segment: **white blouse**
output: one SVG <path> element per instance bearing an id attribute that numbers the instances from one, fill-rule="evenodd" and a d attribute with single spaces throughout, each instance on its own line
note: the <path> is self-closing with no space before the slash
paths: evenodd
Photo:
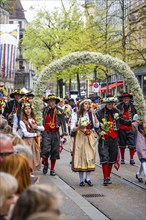
<path id="1" fill-rule="evenodd" d="M 24 137 L 28 137 L 29 138 L 38 136 L 37 135 L 37 133 L 32 133 L 27 131 L 27 128 L 25 124 L 21 119 L 20 122 L 20 126 Z M 38 125 L 37 130 L 42 131 L 44 131 L 44 126 L 39 126 Z M 29 119 L 29 123 L 32 124 L 32 120 L 34 119 Z"/>
<path id="2" fill-rule="evenodd" d="M 71 119 L 71 129 L 72 131 L 75 126 L 76 128 L 77 118 L 77 114 L 75 111 L 73 114 L 72 112 Z M 93 122 L 93 126 L 96 128 L 100 127 L 99 126 L 99 122 L 96 123 L 94 117 L 92 113 Z M 84 115 L 84 116 L 88 117 L 89 120 L 89 115 L 87 111 Z"/>

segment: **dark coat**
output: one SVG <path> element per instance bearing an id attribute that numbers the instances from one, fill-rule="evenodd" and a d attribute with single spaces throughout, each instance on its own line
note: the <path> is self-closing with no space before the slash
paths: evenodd
<path id="1" fill-rule="evenodd" d="M 102 123 L 102 119 L 105 118 L 108 122 L 109 120 L 109 115 L 111 114 L 112 117 L 114 122 L 114 130 L 119 130 L 119 125 L 122 124 L 127 126 L 131 125 L 131 122 L 133 121 L 128 120 L 124 120 L 123 116 L 122 115 L 118 109 L 116 108 L 111 109 L 113 110 L 109 110 L 105 107 L 100 110 L 96 112 L 96 115 L 100 123 Z M 115 119 L 114 118 L 114 114 L 117 113 L 119 114 L 119 118 Z M 100 130 L 102 130 L 100 126 L 99 129 Z"/>
<path id="2" fill-rule="evenodd" d="M 57 115 L 56 120 L 56 127 L 59 127 L 57 128 L 61 127 L 62 131 L 62 135 L 67 135 L 67 133 L 66 122 L 64 113 L 62 109 L 56 106 Z M 47 107 L 46 106 L 43 110 L 43 125 L 45 124 L 47 113 L 48 115 L 49 111 L 51 111 L 51 108 Z"/>
<path id="3" fill-rule="evenodd" d="M 127 105 L 124 104 L 124 102 L 119 103 L 117 106 L 117 110 L 118 108 L 120 112 L 123 116 L 124 111 L 127 109 L 128 109 L 130 115 L 129 116 L 132 121 L 134 114 L 136 114 L 136 110 L 132 102 L 131 102 Z"/>
<path id="4" fill-rule="evenodd" d="M 9 114 L 13 112 L 14 114 L 15 112 L 14 106 L 15 104 L 18 108 L 18 101 L 17 103 L 14 99 L 9 101 L 8 101 L 4 109 L 3 116 L 7 119 Z"/>

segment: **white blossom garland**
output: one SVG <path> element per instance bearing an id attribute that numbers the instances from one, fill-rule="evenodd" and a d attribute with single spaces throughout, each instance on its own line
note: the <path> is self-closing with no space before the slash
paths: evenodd
<path id="1" fill-rule="evenodd" d="M 123 77 L 130 89 L 133 94 L 136 109 L 139 116 L 142 120 L 144 120 L 146 105 L 144 99 L 143 94 L 137 79 L 132 71 L 128 65 L 120 59 L 112 57 L 109 55 L 104 55 L 100 53 L 94 52 L 75 52 L 64 56 L 64 57 L 49 64 L 48 67 L 44 68 L 41 73 L 37 81 L 37 82 L 34 94 L 35 94 L 34 103 L 34 109 L 36 113 L 36 119 L 39 125 L 40 124 L 42 123 L 42 105 L 43 107 L 42 95 L 46 87 L 48 80 L 51 76 L 53 74 L 59 73 L 59 72 L 64 70 L 72 66 L 72 65 L 89 64 L 93 64 L 97 65 L 99 64 L 114 70 L 123 76 Z"/>

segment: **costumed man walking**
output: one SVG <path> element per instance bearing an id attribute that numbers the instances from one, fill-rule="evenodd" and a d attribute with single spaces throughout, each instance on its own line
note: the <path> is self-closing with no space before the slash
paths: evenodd
<path id="1" fill-rule="evenodd" d="M 21 97 L 22 93 L 21 93 L 20 89 L 18 89 L 14 90 L 10 95 L 10 98 L 12 98 L 12 100 L 8 101 L 4 109 L 3 116 L 7 119 L 10 126 L 13 126 L 13 117 L 16 112 L 17 112 L 19 104 L 18 102 Z"/>
<path id="2" fill-rule="evenodd" d="M 112 95 L 107 95 L 107 97 L 102 100 L 102 103 L 106 105 L 100 110 L 96 112 L 97 116 L 98 119 L 100 123 L 100 127 L 98 131 L 99 136 L 98 153 L 99 151 L 100 162 L 102 166 L 103 175 L 104 179 L 103 181 L 103 185 L 107 186 L 107 185 L 112 183 L 110 177 L 113 165 L 114 163 L 115 165 L 118 153 L 118 134 L 119 124 L 130 125 L 131 127 L 132 123 L 129 119 L 129 121 L 124 120 L 121 116 L 119 110 L 115 108 L 114 103 L 116 103 L 117 99 L 116 98 L 111 96 Z"/>
<path id="3" fill-rule="evenodd" d="M 42 163 L 44 164 L 43 173 L 46 174 L 47 174 L 48 170 L 48 166 L 49 166 L 48 162 L 48 158 L 50 157 L 51 163 L 50 170 L 50 174 L 51 176 L 55 176 L 56 175 L 55 171 L 54 167 L 55 169 L 56 160 L 61 158 L 60 157 L 59 147 L 60 141 L 60 134 L 59 129 L 61 126 L 62 133 L 62 137 L 66 142 L 67 134 L 66 123 L 63 110 L 55 105 L 57 105 L 59 103 L 60 99 L 53 95 L 48 95 L 48 97 L 46 98 L 44 98 L 44 102 L 48 103 L 48 106 L 44 107 L 43 112 L 43 124 L 45 129 L 42 134 L 42 150 L 41 148 Z"/>
<path id="4" fill-rule="evenodd" d="M 119 134 L 119 143 L 121 154 L 121 164 L 125 164 L 125 150 L 127 146 L 129 148 L 130 158 L 130 164 L 133 165 L 135 164 L 134 158 L 135 150 L 135 133 L 132 129 L 132 126 L 130 125 L 126 126 L 122 124 L 120 124 L 120 128 L 118 132 Z M 132 102 L 132 94 L 125 92 L 118 97 L 122 100 L 121 101 L 117 106 L 117 107 L 120 111 L 120 112 L 125 120 L 132 120 L 134 115 L 136 114 L 136 110 Z"/>

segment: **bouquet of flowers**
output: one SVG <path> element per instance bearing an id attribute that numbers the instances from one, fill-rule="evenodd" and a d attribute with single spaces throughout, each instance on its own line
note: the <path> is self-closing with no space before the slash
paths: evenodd
<path id="1" fill-rule="evenodd" d="M 108 121 L 104 118 L 102 118 L 102 123 L 100 123 L 101 128 L 104 132 L 108 133 L 112 128 L 113 126 L 113 122 L 110 122 Z"/>
<path id="2" fill-rule="evenodd" d="M 107 133 L 113 128 L 113 122 L 110 122 L 108 121 L 104 118 L 102 118 L 102 123 L 100 123 L 100 126 L 102 130 L 103 131 Z M 101 137 L 104 141 L 105 140 L 104 136 L 101 136 L 100 133 L 100 131 L 98 134 L 100 139 Z"/>
<path id="3" fill-rule="evenodd" d="M 71 113 L 70 109 L 66 106 L 65 105 L 64 112 L 67 118 L 70 118 L 71 117 Z"/>
<path id="4" fill-rule="evenodd" d="M 98 108 L 98 104 L 96 103 L 92 103 L 91 105 L 91 109 L 92 108 L 96 110 Z"/>
<path id="5" fill-rule="evenodd" d="M 77 124 L 79 127 L 85 127 L 90 123 L 88 117 L 84 116 L 82 117 L 80 117 Z"/>

